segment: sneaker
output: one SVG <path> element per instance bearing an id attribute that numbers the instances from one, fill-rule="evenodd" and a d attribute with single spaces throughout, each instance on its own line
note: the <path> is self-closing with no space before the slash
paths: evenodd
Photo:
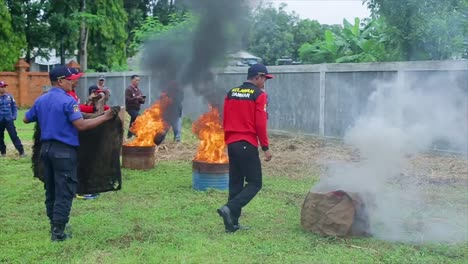
<path id="1" fill-rule="evenodd" d="M 80 194 L 82 195 L 77 194 L 76 197 L 76 198 L 80 199 L 87 200 L 95 199 L 101 195 L 99 194 Z"/>
<path id="2" fill-rule="evenodd" d="M 22 153 L 18 155 L 23 158 L 28 156 L 24 153 Z"/>
<path id="3" fill-rule="evenodd" d="M 1 156 L 4 157 L 6 156 L 6 153 L 1 153 Z"/>

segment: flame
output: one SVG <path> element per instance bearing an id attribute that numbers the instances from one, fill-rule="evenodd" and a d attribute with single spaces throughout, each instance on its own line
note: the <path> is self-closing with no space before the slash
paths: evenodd
<path id="1" fill-rule="evenodd" d="M 140 115 L 137 118 L 130 129 L 137 137 L 131 142 L 124 145 L 129 146 L 155 146 L 154 138 L 158 133 L 163 133 L 168 129 L 168 125 L 163 119 L 163 113 L 172 102 L 172 100 L 166 95 L 168 94 L 163 93 L 158 101 L 150 107 L 148 108 Z"/>
<path id="2" fill-rule="evenodd" d="M 210 163 L 228 163 L 228 157 L 226 151 L 226 145 L 224 139 L 224 131 L 221 122 L 218 109 L 210 105 L 209 108 L 210 110 L 204 114 L 193 124 L 192 129 L 193 133 L 197 135 L 200 140 L 196 156 L 193 160 L 200 161 Z"/>

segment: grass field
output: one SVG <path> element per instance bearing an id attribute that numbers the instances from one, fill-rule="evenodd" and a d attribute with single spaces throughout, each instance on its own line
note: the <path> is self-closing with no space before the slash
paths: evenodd
<path id="1" fill-rule="evenodd" d="M 468 244 L 451 245 L 435 244 L 412 245 L 386 242 L 371 238 L 355 239 L 323 238 L 303 231 L 300 225 L 300 209 L 306 193 L 317 180 L 317 175 L 304 175 L 295 178 L 269 173 L 264 177 L 264 187 L 257 197 L 245 208 L 241 222 L 250 225 L 253 229 L 232 234 L 225 234 L 221 218 L 216 213 L 216 209 L 225 202 L 228 193 L 220 191 L 196 192 L 191 187 L 191 159 L 159 160 L 154 170 L 142 172 L 123 169 L 123 189 L 118 192 L 105 193 L 95 200 L 74 200 L 71 217 L 74 239 L 61 243 L 50 243 L 48 220 L 45 214 L 43 185 L 32 177 L 30 158 L 21 159 L 12 154 L 11 143 L 8 157 L 0 159 L 0 263 L 468 263 Z M 16 122 L 21 139 L 30 147 L 33 126 Z M 184 133 L 186 139 L 193 140 L 187 123 Z"/>

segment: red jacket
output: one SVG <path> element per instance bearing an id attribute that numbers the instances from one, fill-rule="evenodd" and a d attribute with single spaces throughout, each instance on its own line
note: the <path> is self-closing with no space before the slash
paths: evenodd
<path id="1" fill-rule="evenodd" d="M 267 98 L 265 93 L 253 84 L 249 82 L 246 82 L 238 87 L 231 89 L 226 96 L 224 104 L 224 118 L 223 123 L 225 135 L 225 142 L 228 144 L 243 140 L 244 140 L 257 147 L 259 141 L 263 151 L 268 150 L 269 144 L 267 129 L 267 111 L 266 113 Z"/>

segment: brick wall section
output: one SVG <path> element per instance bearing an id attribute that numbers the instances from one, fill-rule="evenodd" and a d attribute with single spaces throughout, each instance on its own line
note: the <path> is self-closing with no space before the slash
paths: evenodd
<path id="1" fill-rule="evenodd" d="M 7 91 L 13 95 L 19 107 L 27 107 L 32 106 L 35 100 L 42 94 L 44 86 L 51 86 L 49 76 L 47 72 L 27 72 L 29 65 L 21 58 L 16 65 L 16 72 L 0 72 L 0 81 L 4 81 L 8 84 Z"/>
<path id="2" fill-rule="evenodd" d="M 29 72 L 28 75 L 28 81 L 27 86 L 28 92 L 28 96 L 25 101 L 23 105 L 26 106 L 31 106 L 33 105 L 35 100 L 43 93 L 44 86 L 49 86 L 51 85 L 48 72 Z"/>

